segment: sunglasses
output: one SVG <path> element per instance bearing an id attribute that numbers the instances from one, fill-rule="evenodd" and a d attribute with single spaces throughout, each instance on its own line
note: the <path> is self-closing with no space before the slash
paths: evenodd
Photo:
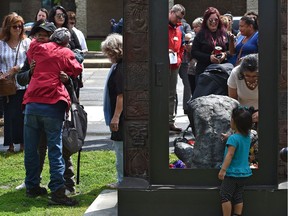
<path id="1" fill-rule="evenodd" d="M 208 19 L 208 20 L 210 24 L 214 22 L 217 23 L 219 22 L 219 19 L 215 18 L 217 19 L 213 19 L 212 18 Z"/>
<path id="2" fill-rule="evenodd" d="M 63 13 L 58 14 L 54 15 L 58 18 L 65 18 L 67 16 Z"/>
<path id="3" fill-rule="evenodd" d="M 15 25 L 10 27 L 12 27 L 12 28 L 16 30 L 17 29 L 22 29 L 23 27 L 23 25 Z"/>

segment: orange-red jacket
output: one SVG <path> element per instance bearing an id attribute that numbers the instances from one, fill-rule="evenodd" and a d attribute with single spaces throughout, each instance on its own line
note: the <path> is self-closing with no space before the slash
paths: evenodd
<path id="1" fill-rule="evenodd" d="M 177 23 L 174 27 L 170 22 L 168 26 L 169 37 L 169 41 L 168 48 L 172 50 L 177 53 L 177 64 L 170 64 L 170 66 L 172 69 L 176 69 L 180 67 L 182 60 L 184 52 L 183 37 L 183 33 L 181 28 L 182 24 L 183 23 Z"/>

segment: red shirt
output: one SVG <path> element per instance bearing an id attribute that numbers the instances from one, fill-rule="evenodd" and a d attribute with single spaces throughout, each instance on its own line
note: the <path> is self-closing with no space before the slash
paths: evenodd
<path id="1" fill-rule="evenodd" d="M 67 103 L 69 109 L 70 105 L 70 98 L 68 93 L 64 85 L 60 80 L 60 71 L 63 71 L 69 75 L 69 76 L 76 77 L 82 72 L 82 67 L 80 63 L 76 60 L 73 52 L 69 48 L 61 46 L 56 43 L 52 42 L 45 43 L 41 43 L 33 41 L 30 46 L 27 55 L 30 64 L 31 60 L 36 60 L 36 65 L 27 90 L 24 96 L 23 103 L 24 104 L 35 102 L 35 103 L 54 104 L 61 100 Z"/>

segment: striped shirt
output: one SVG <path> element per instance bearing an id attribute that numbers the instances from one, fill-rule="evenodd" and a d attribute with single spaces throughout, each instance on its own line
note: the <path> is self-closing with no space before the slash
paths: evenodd
<path id="1" fill-rule="evenodd" d="M 16 48 L 12 48 L 4 41 L 0 40 L 0 71 L 4 74 L 8 72 L 14 66 L 16 58 L 16 55 L 19 44 L 18 44 Z M 20 68 L 23 67 L 26 57 L 26 52 L 27 52 L 30 45 L 31 40 L 29 38 L 25 38 L 27 39 L 22 40 L 20 44 L 18 55 L 18 57 L 16 65 L 18 65 Z M 16 82 L 17 88 L 19 90 L 27 88 L 24 86 L 22 86 L 17 83 Z"/>

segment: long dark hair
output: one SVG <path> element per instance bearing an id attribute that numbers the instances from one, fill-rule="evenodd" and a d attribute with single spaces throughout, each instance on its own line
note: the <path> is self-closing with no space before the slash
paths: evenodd
<path id="1" fill-rule="evenodd" d="M 238 131 L 243 135 L 247 136 L 252 127 L 253 122 L 252 121 L 252 113 L 254 112 L 254 108 L 253 107 L 249 107 L 237 106 L 232 111 L 232 118 L 235 124 Z"/>
<path id="2" fill-rule="evenodd" d="M 49 15 L 47 9 L 43 8 L 40 8 L 35 15 L 34 21 L 35 21 L 36 23 L 38 14 L 40 11 L 45 13 L 46 14 L 46 18 L 45 22 L 47 20 Z"/>
<path id="3" fill-rule="evenodd" d="M 63 13 L 64 15 L 65 13 L 65 20 L 62 27 L 68 28 L 68 17 L 67 12 L 64 7 L 63 7 L 59 5 L 58 5 L 56 6 L 55 6 L 51 9 L 49 13 L 48 20 L 49 22 L 53 22 L 56 26 L 55 17 L 57 8 L 58 9 L 62 11 Z"/>
<path id="4" fill-rule="evenodd" d="M 211 14 L 216 14 L 219 21 L 218 22 L 218 26 L 216 32 L 216 41 L 217 45 L 219 45 L 223 47 L 225 47 L 224 35 L 225 36 L 226 36 L 223 24 L 221 20 L 219 10 L 213 7 L 208 7 L 205 11 L 203 17 L 203 21 L 201 27 L 201 31 L 203 31 L 205 35 L 205 39 L 210 42 L 214 46 L 213 42 L 211 40 L 211 32 L 208 27 L 207 25 L 207 21 L 209 18 Z"/>

